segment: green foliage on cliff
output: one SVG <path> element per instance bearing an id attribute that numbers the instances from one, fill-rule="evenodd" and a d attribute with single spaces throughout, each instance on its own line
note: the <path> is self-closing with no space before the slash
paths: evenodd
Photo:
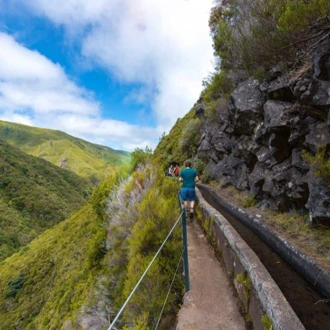
<path id="1" fill-rule="evenodd" d="M 157 185 L 148 190 L 139 207 L 139 217 L 135 225 L 129 242 L 127 271 L 123 291 L 123 297 L 126 298 L 130 293 L 156 252 L 163 242 L 179 215 L 178 199 L 177 194 L 177 184 L 169 179 L 165 178 L 158 181 Z M 148 313 L 148 323 L 151 328 L 154 328 L 166 296 L 168 288 L 174 274 L 182 253 L 181 228 L 177 228 L 172 235 L 169 241 L 165 244 L 163 249 L 144 279 L 142 283 L 131 300 L 128 307 L 125 311 L 123 320 L 127 323 L 135 319 L 144 312 Z M 182 286 L 181 279 L 178 277 L 169 298 L 170 303 L 166 306 L 165 313 L 173 312 L 175 301 L 181 298 Z"/>
<path id="2" fill-rule="evenodd" d="M 130 160 L 130 156 L 128 152 L 120 151 L 99 145 L 90 143 L 81 139 L 76 138 L 65 133 L 64 132 L 27 126 L 19 124 L 0 121 L 0 139 L 1 139 L 19 148 L 26 153 L 42 158 L 58 166 L 62 167 L 91 180 L 95 184 L 97 183 L 109 173 L 124 164 L 128 164 Z"/>
<path id="3" fill-rule="evenodd" d="M 322 178 L 326 184 L 330 187 L 330 162 L 329 153 L 327 153 L 326 148 L 320 148 L 316 154 L 314 155 L 309 154 L 307 151 L 303 151 L 302 155 L 303 155 L 304 159 L 311 165 L 314 170 L 314 174 L 317 176 Z"/>
<path id="4" fill-rule="evenodd" d="M 329 31 L 330 24 L 326 17 L 330 15 L 330 5 L 328 0 L 262 0 L 256 1 L 240 0 L 218 1 L 212 11 L 209 23 L 216 53 L 221 59 L 221 69 L 239 70 L 244 69 L 250 74 L 261 68 L 265 71 L 282 60 L 287 62 L 300 60 L 318 44 L 322 42 Z M 301 51 L 302 57 L 296 55 Z"/>
<path id="5" fill-rule="evenodd" d="M 24 329 L 57 329 L 106 328 L 117 312 L 153 256 L 169 232 L 179 215 L 177 195 L 177 183 L 165 177 L 159 169 L 149 163 L 144 168 L 132 173 L 130 178 L 124 169 L 108 176 L 106 180 L 94 189 L 92 196 L 88 202 L 64 221 L 46 231 L 19 252 L 4 260 L 0 265 L 0 319 L 1 329 L 6 330 L 15 328 Z M 158 317 L 181 255 L 182 245 L 179 226 L 172 235 L 124 312 L 119 324 L 128 329 L 133 327 L 147 329 Z M 177 275 L 165 309 L 165 315 L 175 315 L 177 302 L 181 299 L 183 286 L 181 276 Z M 153 297 L 149 298 L 149 292 L 153 292 Z"/>
<path id="6" fill-rule="evenodd" d="M 108 202 L 106 226 L 108 231 L 107 242 L 108 249 L 103 261 L 105 267 L 102 275 L 97 282 L 95 291 L 89 298 L 85 306 L 89 313 L 83 316 L 84 322 L 90 326 L 95 324 L 94 320 L 102 315 L 103 320 L 109 314 L 113 319 L 131 292 L 169 232 L 179 215 L 179 211 L 177 195 L 178 187 L 177 183 L 165 177 L 161 171 L 157 172 L 154 166 L 148 163 L 144 170 L 135 171 L 127 182 L 122 182 L 117 190 L 112 193 Z M 153 327 L 160 314 L 167 293 L 168 287 L 172 280 L 182 252 L 182 245 L 180 227 L 176 229 L 157 258 L 131 299 L 117 325 L 126 329 L 131 329 L 134 322 L 134 329 Z M 175 315 L 177 303 L 182 293 L 182 278 L 177 275 L 165 309 L 165 315 Z M 104 302 L 108 302 L 108 311 L 104 306 Z"/>
<path id="7" fill-rule="evenodd" d="M 99 263 L 104 253 L 104 244 L 106 233 L 105 228 L 101 224 L 90 205 L 86 204 L 65 221 L 47 231 L 20 252 L 8 258 L 0 264 L 0 319 L 1 329 L 6 330 L 17 328 L 22 329 L 61 329 L 64 324 L 75 323 L 73 316 L 81 307 L 95 281 L 95 277 L 98 272 Z"/>
<path id="8" fill-rule="evenodd" d="M 154 158 L 158 160 L 158 161 L 164 169 L 172 162 L 177 162 L 182 165 L 186 159 L 192 158 L 196 153 L 197 149 L 200 139 L 200 135 L 201 123 L 200 119 L 195 117 L 194 112 L 194 108 L 190 112 L 181 119 L 178 119 L 168 135 L 163 136 L 154 152 Z"/>
<path id="9" fill-rule="evenodd" d="M 92 184 L 86 179 L 82 178 L 77 175 L 36 157 L 30 156 L 0 140 L 0 261 L 15 252 L 21 247 L 26 245 L 35 238 L 42 232 L 63 220 L 86 201 L 92 190 Z"/>
<path id="10" fill-rule="evenodd" d="M 153 154 L 152 153 L 152 149 L 151 149 L 147 147 L 144 150 L 139 148 L 135 149 L 134 152 L 131 153 L 131 165 L 134 171 L 138 166 L 142 166 L 145 165 L 150 162 Z"/>
<path id="11" fill-rule="evenodd" d="M 251 75 L 259 79 L 266 77 L 269 70 L 280 62 L 282 70 L 301 66 L 306 61 L 310 61 L 310 55 L 312 51 L 329 37 L 330 23 L 328 18 L 330 14 L 330 2 L 326 0 L 260 0 L 256 1 L 244 0 L 216 0 L 210 16 L 209 23 L 215 54 L 218 58 L 218 65 L 215 73 L 205 81 L 205 88 L 201 95 L 205 103 L 211 105 L 217 97 L 228 95 L 233 87 L 231 78 L 235 72 L 237 82 Z"/>

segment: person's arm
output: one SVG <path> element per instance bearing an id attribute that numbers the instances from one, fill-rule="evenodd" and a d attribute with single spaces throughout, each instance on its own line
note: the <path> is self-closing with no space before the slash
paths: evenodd
<path id="1" fill-rule="evenodd" d="M 195 182 L 199 181 L 199 177 L 197 175 L 195 178 Z"/>

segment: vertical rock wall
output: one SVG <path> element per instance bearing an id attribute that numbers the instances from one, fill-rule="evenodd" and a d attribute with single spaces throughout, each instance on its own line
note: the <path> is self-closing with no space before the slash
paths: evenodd
<path id="1" fill-rule="evenodd" d="M 203 122 L 202 138 L 196 155 L 207 165 L 205 169 L 214 179 L 221 179 L 222 185 L 232 185 L 241 190 L 250 191 L 256 200 L 274 210 L 286 211 L 293 208 L 307 210 L 310 215 L 310 222 L 330 224 L 330 189 L 323 180 L 313 175 L 313 171 L 302 157 L 303 149 L 314 155 L 320 147 L 325 147 L 329 156 L 330 152 L 330 46 L 328 45 L 314 53 L 312 65 L 302 73 L 288 73 L 282 74 L 277 70 L 270 80 L 261 82 L 252 78 L 239 84 L 231 94 L 226 108 L 221 107 L 216 110 L 216 120 L 211 120 L 204 115 L 206 107 L 201 101 L 195 106 L 196 114 Z"/>

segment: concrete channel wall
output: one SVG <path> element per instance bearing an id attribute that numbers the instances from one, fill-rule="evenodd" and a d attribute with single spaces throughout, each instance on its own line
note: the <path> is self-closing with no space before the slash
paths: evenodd
<path id="1" fill-rule="evenodd" d="M 254 252 L 250 248 L 226 219 L 216 210 L 204 200 L 200 192 L 196 189 L 199 205 L 202 215 L 203 226 L 207 228 L 207 232 L 224 264 L 229 276 L 233 278 L 234 284 L 244 312 L 252 323 L 255 330 L 265 330 L 262 320 L 266 322 L 271 319 L 273 330 L 301 330 L 305 329 L 282 293 L 270 275 Z"/>

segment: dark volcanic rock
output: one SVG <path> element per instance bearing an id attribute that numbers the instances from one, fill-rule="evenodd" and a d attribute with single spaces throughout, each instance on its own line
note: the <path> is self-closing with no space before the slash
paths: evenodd
<path id="1" fill-rule="evenodd" d="M 330 81 L 330 51 L 328 45 L 324 44 L 313 54 L 313 78 L 323 80 Z"/>
<path id="2" fill-rule="evenodd" d="M 315 153 L 317 152 L 319 147 L 326 147 L 328 151 L 329 150 L 330 144 L 330 135 L 329 126 L 325 123 L 318 123 L 315 127 L 315 129 L 308 134 L 306 136 L 306 141 L 305 145 L 306 145 L 308 149 Z"/>
<path id="3" fill-rule="evenodd" d="M 270 131 L 275 128 L 275 129 L 281 127 L 285 127 L 289 129 L 290 118 L 288 114 L 293 108 L 293 104 L 288 102 L 268 100 L 264 105 L 265 119 L 265 127 Z"/>
<path id="4" fill-rule="evenodd" d="M 330 81 L 314 80 L 310 81 L 305 79 L 306 80 L 299 81 L 296 85 L 294 89 L 294 94 L 297 98 L 301 104 L 310 105 L 308 106 L 313 106 L 320 109 L 324 109 L 323 115 L 326 115 L 328 113 L 326 111 L 330 109 Z"/>
<path id="5" fill-rule="evenodd" d="M 295 100 L 296 99 L 292 91 L 292 89 L 290 85 L 290 78 L 289 74 L 286 74 L 282 76 L 278 76 L 278 78 L 270 83 L 267 90 L 268 92 L 268 98 L 272 100 L 276 100 L 287 101 L 291 102 Z"/>
<path id="6" fill-rule="evenodd" d="M 216 102 L 215 120 L 210 120 L 204 116 L 205 110 L 202 103 L 195 108 L 196 114 L 203 122 L 204 131 L 196 156 L 206 162 L 205 169 L 212 177 L 221 181 L 222 185 L 232 185 L 239 189 L 250 191 L 260 205 L 268 205 L 271 209 L 284 211 L 294 208 L 308 211 L 310 215 L 310 223 L 330 223 L 330 188 L 319 178 L 313 176 L 310 166 L 301 155 L 304 149 L 315 155 L 320 147 L 325 147 L 329 157 L 330 148 L 330 47 L 323 46 L 313 56 L 313 67 L 307 70 L 301 78 L 292 79 L 293 75 L 283 73 L 276 67 L 269 80 L 262 82 L 252 79 L 240 83 L 230 95 L 228 105 L 222 101 Z"/>
<path id="7" fill-rule="evenodd" d="M 199 118 L 201 119 L 204 118 L 205 113 L 206 109 L 206 105 L 205 107 L 204 103 L 198 103 L 195 107 L 195 115 Z"/>
<path id="8" fill-rule="evenodd" d="M 307 204 L 305 206 L 308 210 L 310 215 L 309 220 L 310 225 L 316 225 L 321 224 L 330 227 L 330 188 L 326 185 L 324 183 L 321 179 L 314 176 L 311 171 L 307 177 L 309 189 L 309 196 Z"/>
<path id="9" fill-rule="evenodd" d="M 230 96 L 229 109 L 232 116 L 231 127 L 232 132 L 239 135 L 252 135 L 255 127 L 263 120 L 263 104 L 265 101 L 265 95 L 260 89 L 260 85 L 258 81 L 250 79 L 242 83 L 234 90 Z"/>

